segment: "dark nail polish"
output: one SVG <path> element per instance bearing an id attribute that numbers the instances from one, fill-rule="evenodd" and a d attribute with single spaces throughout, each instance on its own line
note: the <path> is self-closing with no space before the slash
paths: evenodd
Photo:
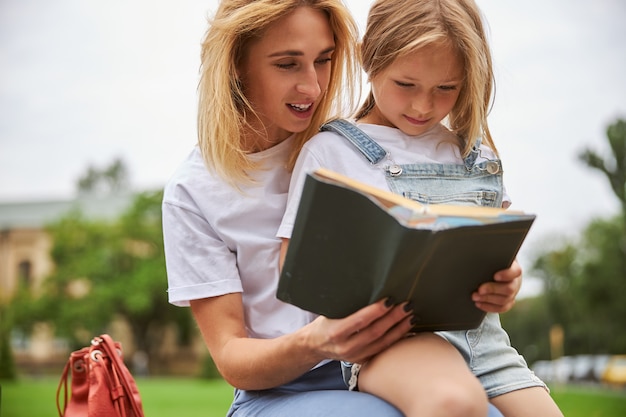
<path id="1" fill-rule="evenodd" d="M 385 301 L 384 305 L 388 308 L 392 307 L 395 303 L 392 297 L 388 297 Z"/>
<path id="2" fill-rule="evenodd" d="M 403 307 L 404 311 L 408 313 L 409 312 L 413 310 L 413 307 L 412 303 L 406 303 Z"/>

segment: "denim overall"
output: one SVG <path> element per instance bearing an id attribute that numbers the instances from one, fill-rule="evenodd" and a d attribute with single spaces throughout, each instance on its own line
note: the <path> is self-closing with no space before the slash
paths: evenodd
<path id="1" fill-rule="evenodd" d="M 474 205 L 493 207 L 502 207 L 503 188 L 501 162 L 497 159 L 475 163 L 480 154 L 479 143 L 474 146 L 471 152 L 464 160 L 464 164 L 460 165 L 442 164 L 411 164 L 397 165 L 382 147 L 353 124 L 344 120 L 335 120 L 322 126 L 322 130 L 338 133 L 350 141 L 364 156 L 371 164 L 375 165 L 386 159 L 390 162 L 380 168 L 384 170 L 387 183 L 391 191 L 424 204 L 441 204 Z"/>
<path id="2" fill-rule="evenodd" d="M 386 160 L 386 164 L 381 166 L 388 185 L 391 191 L 424 204 L 438 204 L 475 205 L 501 208 L 503 195 L 502 167 L 499 159 L 476 161 L 480 155 L 480 140 L 460 165 L 428 163 L 424 164 L 394 164 L 392 157 L 381 146 L 353 124 L 344 120 L 334 120 L 322 126 L 321 130 L 335 132 L 350 141 L 370 163 L 376 165 Z M 540 384 L 528 369 L 524 360 L 510 345 L 508 334 L 502 329 L 498 314 L 488 313 L 478 328 L 469 330 L 436 332 L 457 348 L 464 358 L 473 372 L 481 381 L 490 397 L 506 392 L 516 382 L 507 380 L 512 375 L 534 385 Z M 352 365 L 344 363 L 344 378 L 351 389 L 355 389 L 358 370 L 349 369 Z M 508 372 L 504 376 L 496 373 L 508 367 L 517 367 L 520 373 Z"/>

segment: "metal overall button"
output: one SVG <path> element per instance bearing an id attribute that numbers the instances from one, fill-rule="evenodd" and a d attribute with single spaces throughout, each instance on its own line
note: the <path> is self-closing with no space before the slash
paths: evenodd
<path id="1" fill-rule="evenodd" d="M 500 166 L 498 162 L 494 161 L 488 161 L 486 164 L 486 168 L 487 172 L 493 175 L 493 174 L 497 174 L 500 170 Z"/>
<path id="2" fill-rule="evenodd" d="M 391 165 L 386 168 L 391 176 L 394 177 L 401 175 L 403 170 L 402 169 L 400 166 L 396 165 Z"/>

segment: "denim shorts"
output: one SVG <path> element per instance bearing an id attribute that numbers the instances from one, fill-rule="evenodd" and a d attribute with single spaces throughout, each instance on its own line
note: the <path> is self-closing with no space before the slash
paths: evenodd
<path id="1" fill-rule="evenodd" d="M 358 381 L 358 376 L 361 366 L 360 364 L 355 364 L 347 362 L 341 362 L 342 368 L 342 375 L 345 383 L 347 387 L 348 385 L 350 391 L 358 391 L 357 383 Z M 493 404 L 489 403 L 488 406 L 488 413 L 487 417 L 504 417 L 502 414 Z"/>
<path id="2" fill-rule="evenodd" d="M 444 338 L 460 352 L 474 375 L 479 379 L 489 398 L 491 398 L 517 390 L 532 387 L 541 387 L 548 390 L 546 384 L 537 377 L 529 368 L 523 357 L 511 346 L 508 335 L 501 326 L 498 314 L 489 313 L 478 328 L 465 331 L 455 331 L 435 332 L 440 336 Z M 346 386 L 353 390 L 357 390 L 359 365 L 342 362 L 342 373 Z"/>
<path id="3" fill-rule="evenodd" d="M 478 328 L 471 330 L 436 332 L 439 336 L 444 338 L 458 350 L 464 358 L 473 374 L 479 379 L 489 399 L 522 388 L 541 387 L 548 390 L 546 384 L 531 371 L 523 358 L 511 345 L 509 337 L 500 324 L 500 316 L 489 313 Z M 341 370 L 344 382 L 350 390 L 358 390 L 358 377 L 360 365 L 347 362 L 341 362 Z"/>
<path id="4" fill-rule="evenodd" d="M 478 377 L 489 398 L 495 397 L 516 390 L 533 387 L 542 387 L 547 390 L 546 384 L 537 377 L 529 368 L 523 357 L 512 347 L 507 333 L 501 326 L 499 315 L 494 313 L 488 313 L 479 327 L 475 329 L 464 331 L 446 331 L 437 333 L 455 346 L 465 359 L 473 374 Z"/>

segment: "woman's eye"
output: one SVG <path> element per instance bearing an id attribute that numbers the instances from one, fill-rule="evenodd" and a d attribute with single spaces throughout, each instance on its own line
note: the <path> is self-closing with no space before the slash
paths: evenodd
<path id="1" fill-rule="evenodd" d="M 406 88 L 414 86 L 415 85 L 411 83 L 407 83 L 399 81 L 395 81 L 395 84 L 400 87 L 406 87 Z"/>
<path id="2" fill-rule="evenodd" d="M 294 67 L 295 67 L 296 64 L 294 63 L 278 63 L 274 65 L 280 69 L 290 69 Z"/>
<path id="3" fill-rule="evenodd" d="M 438 88 L 443 91 L 453 91 L 457 89 L 457 86 L 455 85 L 441 85 L 443 86 L 439 86 Z"/>
<path id="4" fill-rule="evenodd" d="M 323 58 L 316 61 L 317 64 L 319 64 L 323 65 L 331 62 L 332 60 L 333 59 L 329 57 L 327 58 Z"/>

